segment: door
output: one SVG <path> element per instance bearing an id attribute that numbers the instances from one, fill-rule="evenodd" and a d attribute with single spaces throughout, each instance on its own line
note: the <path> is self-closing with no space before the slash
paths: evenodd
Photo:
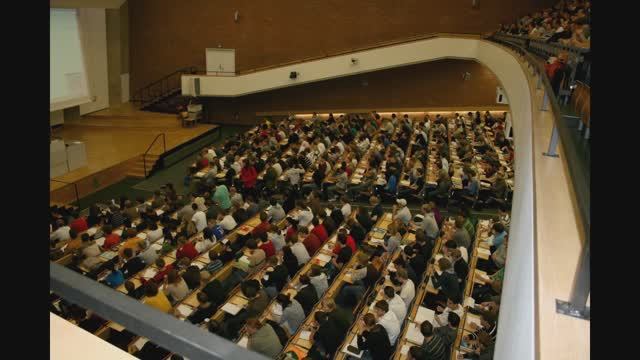
<path id="1" fill-rule="evenodd" d="M 207 74 L 227 76 L 231 76 L 235 75 L 235 49 L 207 48 L 206 51 L 206 60 Z"/>

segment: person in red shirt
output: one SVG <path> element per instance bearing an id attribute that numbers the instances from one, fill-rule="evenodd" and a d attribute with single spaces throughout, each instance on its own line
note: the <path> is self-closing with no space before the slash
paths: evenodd
<path id="1" fill-rule="evenodd" d="M 345 239 L 344 243 L 351 248 L 352 252 L 352 253 L 356 253 L 357 249 L 355 241 L 351 236 L 347 234 L 345 229 L 340 229 L 338 232 L 338 240 L 341 238 Z M 341 241 L 338 241 L 336 245 L 333 250 L 334 253 L 337 254 L 339 253 L 341 249 L 340 245 Z"/>
<path id="2" fill-rule="evenodd" d="M 121 238 L 118 234 L 114 234 L 113 231 L 113 227 L 109 224 L 108 224 L 103 227 L 103 231 L 105 235 L 105 240 L 103 244 L 103 248 L 106 249 L 110 249 L 120 243 Z"/>
<path id="3" fill-rule="evenodd" d="M 245 166 L 241 169 L 240 178 L 243 184 L 244 190 L 254 189 L 257 179 L 257 172 L 254 166 L 249 160 L 245 160 Z"/>
<path id="4" fill-rule="evenodd" d="M 275 247 L 273 243 L 268 237 L 266 232 L 265 232 L 254 238 L 259 241 L 260 245 L 259 244 L 259 248 L 263 250 L 265 252 L 266 258 L 268 258 L 276 255 L 276 252 Z"/>
<path id="5" fill-rule="evenodd" d="M 259 216 L 261 221 L 261 223 L 255 227 L 252 231 L 252 235 L 256 238 L 260 237 L 262 233 L 266 234 L 266 233 L 269 229 L 271 225 L 268 220 L 268 216 L 266 212 L 262 211 Z"/>
<path id="6" fill-rule="evenodd" d="M 314 227 L 311 233 L 316 235 L 322 244 L 326 242 L 328 238 L 328 234 L 324 226 L 319 221 L 317 217 L 312 218 L 312 223 Z"/>
<path id="7" fill-rule="evenodd" d="M 74 230 L 78 233 L 82 233 L 88 229 L 88 225 L 86 219 L 83 217 L 79 216 L 69 224 L 70 228 Z"/>
<path id="8" fill-rule="evenodd" d="M 162 258 L 158 258 L 155 263 L 156 267 L 160 269 L 156 275 L 152 278 L 156 283 L 161 283 L 170 271 L 174 269 L 173 263 L 166 265 L 164 259 Z M 141 279 L 142 284 L 143 283 L 147 282 L 146 281 L 145 279 Z"/>
<path id="9" fill-rule="evenodd" d="M 297 221 L 287 216 L 286 220 L 290 223 L 290 227 L 287 230 L 285 234 L 285 239 L 287 242 L 291 242 L 293 238 L 294 239 L 297 239 L 297 229 L 298 231 Z"/>
<path id="10" fill-rule="evenodd" d="M 304 238 L 303 243 L 308 253 L 312 256 L 322 247 L 322 243 L 318 237 L 314 234 L 310 233 L 306 227 L 299 227 L 298 233 L 300 238 Z"/>
<path id="11" fill-rule="evenodd" d="M 184 236 L 181 236 L 178 241 L 179 246 L 180 246 L 176 253 L 176 258 L 179 259 L 186 257 L 192 260 L 196 258 L 199 254 L 195 247 L 194 243 L 192 241 L 188 241 Z"/>

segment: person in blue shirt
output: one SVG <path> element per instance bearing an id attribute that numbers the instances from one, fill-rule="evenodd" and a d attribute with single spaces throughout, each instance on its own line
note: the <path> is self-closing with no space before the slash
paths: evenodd
<path id="1" fill-rule="evenodd" d="M 116 269 L 113 263 L 111 263 L 107 268 L 112 272 L 105 278 L 104 283 L 108 286 L 115 288 L 119 286 L 125 282 L 123 281 L 125 281 L 123 272 L 119 269 Z"/>
<path id="2" fill-rule="evenodd" d="M 479 181 L 474 170 L 470 170 L 468 174 L 469 179 L 464 189 L 467 195 L 474 197 L 478 194 L 480 186 Z"/>
<path id="3" fill-rule="evenodd" d="M 487 240 L 491 248 L 492 253 L 503 243 L 507 234 L 503 224 L 501 222 L 497 222 L 493 224 L 492 231 L 492 236 Z"/>
<path id="4" fill-rule="evenodd" d="M 395 195 L 397 190 L 397 177 L 395 173 L 395 169 L 393 168 L 389 168 L 389 172 L 391 173 L 387 181 L 387 184 L 384 189 L 385 192 L 390 194 Z"/>

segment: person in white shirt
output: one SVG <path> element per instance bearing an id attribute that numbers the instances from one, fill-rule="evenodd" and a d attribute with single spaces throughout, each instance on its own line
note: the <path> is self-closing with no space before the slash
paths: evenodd
<path id="1" fill-rule="evenodd" d="M 446 157 L 441 157 L 442 170 L 446 171 L 448 174 L 449 170 L 449 163 Z"/>
<path id="2" fill-rule="evenodd" d="M 296 203 L 296 205 L 300 211 L 298 212 L 298 216 L 293 219 L 298 220 L 298 226 L 302 226 L 305 227 L 309 226 L 310 223 L 311 225 L 311 220 L 313 220 L 313 213 L 309 207 L 305 205 L 303 201 L 299 199 Z"/>
<path id="3" fill-rule="evenodd" d="M 236 187 L 232 185 L 229 189 L 229 194 L 232 205 L 238 205 L 240 208 L 244 203 L 242 195 L 243 194 L 238 193 Z"/>
<path id="4" fill-rule="evenodd" d="M 303 243 L 303 237 L 300 235 L 296 235 L 296 242 L 290 246 L 292 252 L 296 257 L 298 261 L 298 265 L 301 266 L 307 263 L 310 259 L 309 253 Z"/>
<path id="5" fill-rule="evenodd" d="M 389 303 L 389 308 L 396 316 L 400 323 L 402 323 L 406 317 L 407 309 L 406 305 L 402 299 L 399 295 L 395 293 L 395 289 L 391 286 L 385 286 L 383 291 L 384 293 L 384 299 Z"/>
<path id="6" fill-rule="evenodd" d="M 236 174 L 240 174 L 242 167 L 242 162 L 238 156 L 235 156 L 235 160 L 231 166 L 234 170 L 235 170 Z"/>
<path id="7" fill-rule="evenodd" d="M 318 139 L 317 138 L 315 142 L 316 144 L 316 149 L 318 153 L 318 155 L 322 155 L 326 150 L 326 146 Z"/>
<path id="8" fill-rule="evenodd" d="M 399 295 L 402 299 L 407 307 L 408 308 L 415 296 L 415 285 L 412 280 L 408 278 L 408 275 L 405 269 L 399 268 L 396 273 L 398 281 L 401 283 L 400 288 L 400 293 Z"/>
<path id="9" fill-rule="evenodd" d="M 59 218 L 56 222 L 58 228 L 50 234 L 50 240 L 57 241 L 65 241 L 69 239 L 70 239 L 69 230 L 70 232 L 70 227 L 64 224 L 64 220 L 60 219 Z"/>
<path id="10" fill-rule="evenodd" d="M 315 287 L 317 294 L 319 300 L 323 295 L 328 288 L 328 279 L 325 273 L 321 271 L 321 268 L 317 265 L 312 265 L 311 269 L 309 273 L 310 282 Z"/>
<path id="11" fill-rule="evenodd" d="M 286 242 L 284 236 L 279 230 L 277 226 L 272 224 L 270 228 L 267 232 L 267 238 L 273 243 L 276 253 L 279 253 L 286 244 Z"/>
<path id="12" fill-rule="evenodd" d="M 375 303 L 373 310 L 375 317 L 376 315 L 377 323 L 384 327 L 387 332 L 389 339 L 391 345 L 394 345 L 398 336 L 400 332 L 400 322 L 397 318 L 393 311 L 389 311 L 389 304 L 384 300 L 380 300 Z"/>
<path id="13" fill-rule="evenodd" d="M 283 171 L 282 165 L 278 162 L 276 162 L 273 166 L 273 167 L 276 172 L 278 177 L 280 177 L 282 175 Z"/>
<path id="14" fill-rule="evenodd" d="M 424 230 L 427 237 L 433 240 L 437 238 L 439 233 L 439 229 L 433 213 L 433 209 L 431 204 L 426 204 L 422 206 L 423 214 L 423 218 L 421 224 L 420 222 L 420 227 Z"/>
<path id="15" fill-rule="evenodd" d="M 221 210 L 221 211 L 218 216 L 218 224 L 226 231 L 230 231 L 234 229 L 237 225 L 237 223 L 233 217 L 229 214 L 228 214 L 226 210 Z"/>
<path id="16" fill-rule="evenodd" d="M 163 230 L 156 223 L 152 223 L 149 228 L 149 230 L 147 233 L 147 238 L 145 239 L 148 244 L 150 244 L 154 243 L 158 240 L 163 237 Z"/>
<path id="17" fill-rule="evenodd" d="M 345 146 L 342 141 L 338 141 L 336 144 L 336 146 L 339 150 L 339 153 L 342 154 L 343 154 L 345 150 Z"/>
<path id="18" fill-rule="evenodd" d="M 267 213 L 268 217 L 272 223 L 278 223 L 286 217 L 286 213 L 285 213 L 283 208 L 282 207 L 277 201 L 275 198 L 271 198 L 270 201 L 270 205 L 267 209 Z"/>
<path id="19" fill-rule="evenodd" d="M 468 253 L 467 249 L 463 246 L 458 246 L 458 245 L 455 240 L 449 240 L 447 241 L 446 241 L 444 245 L 445 245 L 442 249 L 442 251 L 445 257 L 449 258 L 451 261 L 451 257 L 449 254 L 450 251 L 454 249 L 458 249 L 461 253 L 461 255 L 464 260 L 464 261 L 468 263 Z"/>
<path id="20" fill-rule="evenodd" d="M 448 317 L 450 312 L 456 313 L 461 319 L 464 312 L 464 307 L 460 303 L 459 297 L 455 299 L 453 298 L 447 298 L 446 307 L 439 306 L 435 307 L 438 312 L 443 312 L 440 314 L 435 316 L 435 321 L 433 325 L 435 327 L 439 327 L 448 325 Z"/>
<path id="21" fill-rule="evenodd" d="M 299 184 L 300 182 L 300 177 L 305 174 L 305 170 L 298 164 L 297 164 L 292 167 L 286 170 L 284 174 L 285 180 L 287 180 L 290 182 L 291 186 L 295 186 Z"/>
<path id="22" fill-rule="evenodd" d="M 396 201 L 399 206 L 395 205 L 393 207 L 393 220 L 401 220 L 404 225 L 408 225 L 412 218 L 411 214 L 407 206 L 407 201 L 404 199 L 397 199 Z"/>
<path id="23" fill-rule="evenodd" d="M 204 252 L 209 250 L 214 244 L 214 243 L 211 239 L 205 238 L 198 238 L 195 243 L 194 246 L 195 248 L 200 254 Z"/>
<path id="24" fill-rule="evenodd" d="M 198 210 L 198 205 L 194 204 L 192 204 L 192 208 L 195 212 L 191 220 L 195 223 L 197 232 L 201 232 L 207 225 L 207 223 L 206 216 L 204 212 L 200 210 Z"/>
<path id="25" fill-rule="evenodd" d="M 344 196 L 341 199 L 343 204 L 341 208 L 341 212 L 342 212 L 344 219 L 347 219 L 350 215 L 352 211 L 351 206 L 349 202 L 348 197 Z"/>

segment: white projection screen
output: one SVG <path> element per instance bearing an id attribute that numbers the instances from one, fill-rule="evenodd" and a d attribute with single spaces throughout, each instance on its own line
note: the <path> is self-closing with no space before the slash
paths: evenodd
<path id="1" fill-rule="evenodd" d="M 90 102 L 90 97 L 81 35 L 78 18 L 77 9 L 50 9 L 50 112 Z"/>

